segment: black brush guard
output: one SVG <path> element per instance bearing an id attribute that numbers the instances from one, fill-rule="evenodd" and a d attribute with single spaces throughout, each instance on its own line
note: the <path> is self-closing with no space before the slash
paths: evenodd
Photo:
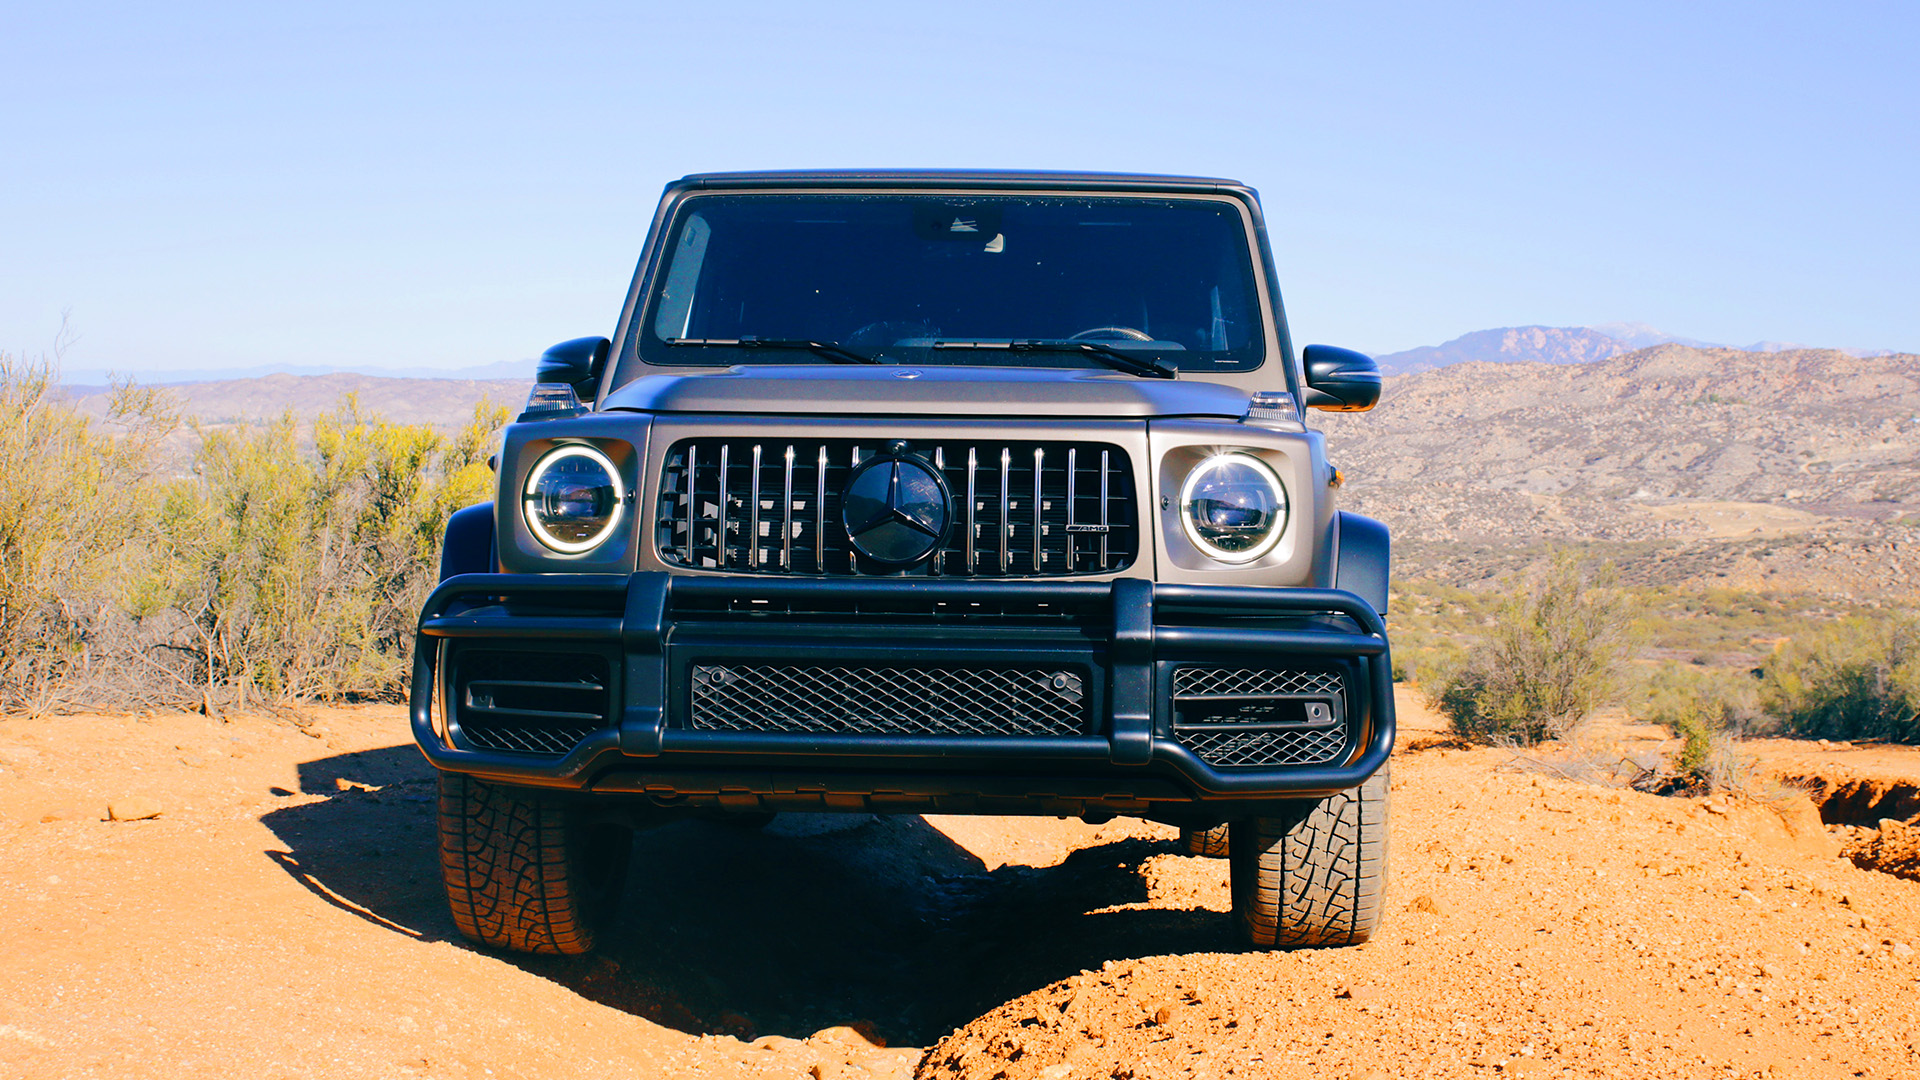
<path id="1" fill-rule="evenodd" d="M 1322 797 L 1357 785 L 1384 766 L 1395 738 L 1391 670 L 1385 626 L 1368 602 L 1340 590 L 1175 585 L 1130 578 L 1099 582 L 779 579 L 643 572 L 630 575 L 463 574 L 444 581 L 429 597 L 419 622 L 410 705 L 414 739 L 435 767 L 500 782 L 583 792 L 645 796 L 657 804 L 750 808 L 1074 813 L 1180 811 L 1179 806 L 1256 814 L 1260 802 Z M 1058 665 L 1086 672 L 1092 724 L 1083 734 L 885 734 L 694 730 L 688 719 L 691 671 L 716 662 L 946 666 L 981 664 Z M 1300 662 L 1340 665 L 1354 676 L 1346 680 L 1346 748 L 1337 760 L 1303 766 L 1215 768 L 1175 739 L 1171 685 L 1174 668 L 1197 661 L 1211 666 Z M 544 757 L 459 746 L 450 731 L 451 705 L 439 671 L 444 648 L 454 645 L 603 652 L 612 659 L 609 721 L 562 755 Z M 908 617 L 888 612 L 936 610 L 940 605 L 1079 612 L 1083 617 L 983 625 L 960 615 Z M 782 614 L 796 608 L 847 614 L 791 619 Z"/>

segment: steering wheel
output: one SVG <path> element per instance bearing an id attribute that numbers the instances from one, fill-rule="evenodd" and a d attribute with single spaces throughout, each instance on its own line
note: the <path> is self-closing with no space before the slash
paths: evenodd
<path id="1" fill-rule="evenodd" d="M 1148 342 L 1155 340 L 1151 335 L 1134 328 L 1122 326 L 1104 326 L 1087 329 L 1071 335 L 1067 340 L 1126 340 Z"/>

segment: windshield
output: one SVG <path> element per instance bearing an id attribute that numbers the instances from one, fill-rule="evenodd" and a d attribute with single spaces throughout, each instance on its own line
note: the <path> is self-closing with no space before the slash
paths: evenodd
<path id="1" fill-rule="evenodd" d="M 818 346 L 832 346 L 886 363 L 1132 368 L 1131 357 L 1182 371 L 1245 371 L 1260 366 L 1264 352 L 1248 233 L 1236 204 L 1224 199 L 990 195 L 701 195 L 682 202 L 629 351 L 648 364 L 675 366 L 834 363 Z M 1094 342 L 1091 348 L 1054 346 L 1062 342 Z"/>

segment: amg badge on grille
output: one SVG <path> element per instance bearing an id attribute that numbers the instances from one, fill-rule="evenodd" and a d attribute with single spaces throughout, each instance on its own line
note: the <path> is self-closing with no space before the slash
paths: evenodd
<path id="1" fill-rule="evenodd" d="M 939 549 L 949 525 L 951 498 L 944 480 L 936 468 L 909 454 L 905 442 L 895 442 L 854 470 L 843 496 L 843 519 L 852 547 L 873 561 L 894 566 L 905 566 L 920 562 Z"/>

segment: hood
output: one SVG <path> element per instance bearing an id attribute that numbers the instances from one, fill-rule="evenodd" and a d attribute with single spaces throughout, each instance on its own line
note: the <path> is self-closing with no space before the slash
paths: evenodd
<path id="1" fill-rule="evenodd" d="M 805 365 L 746 365 L 712 372 L 644 376 L 608 394 L 603 409 L 663 413 L 711 413 L 801 415 L 975 416 L 992 415 L 1083 418 L 1207 416 L 1237 419 L 1247 414 L 1247 393 L 1207 382 L 1140 378 L 1129 374 L 1088 369 Z"/>

